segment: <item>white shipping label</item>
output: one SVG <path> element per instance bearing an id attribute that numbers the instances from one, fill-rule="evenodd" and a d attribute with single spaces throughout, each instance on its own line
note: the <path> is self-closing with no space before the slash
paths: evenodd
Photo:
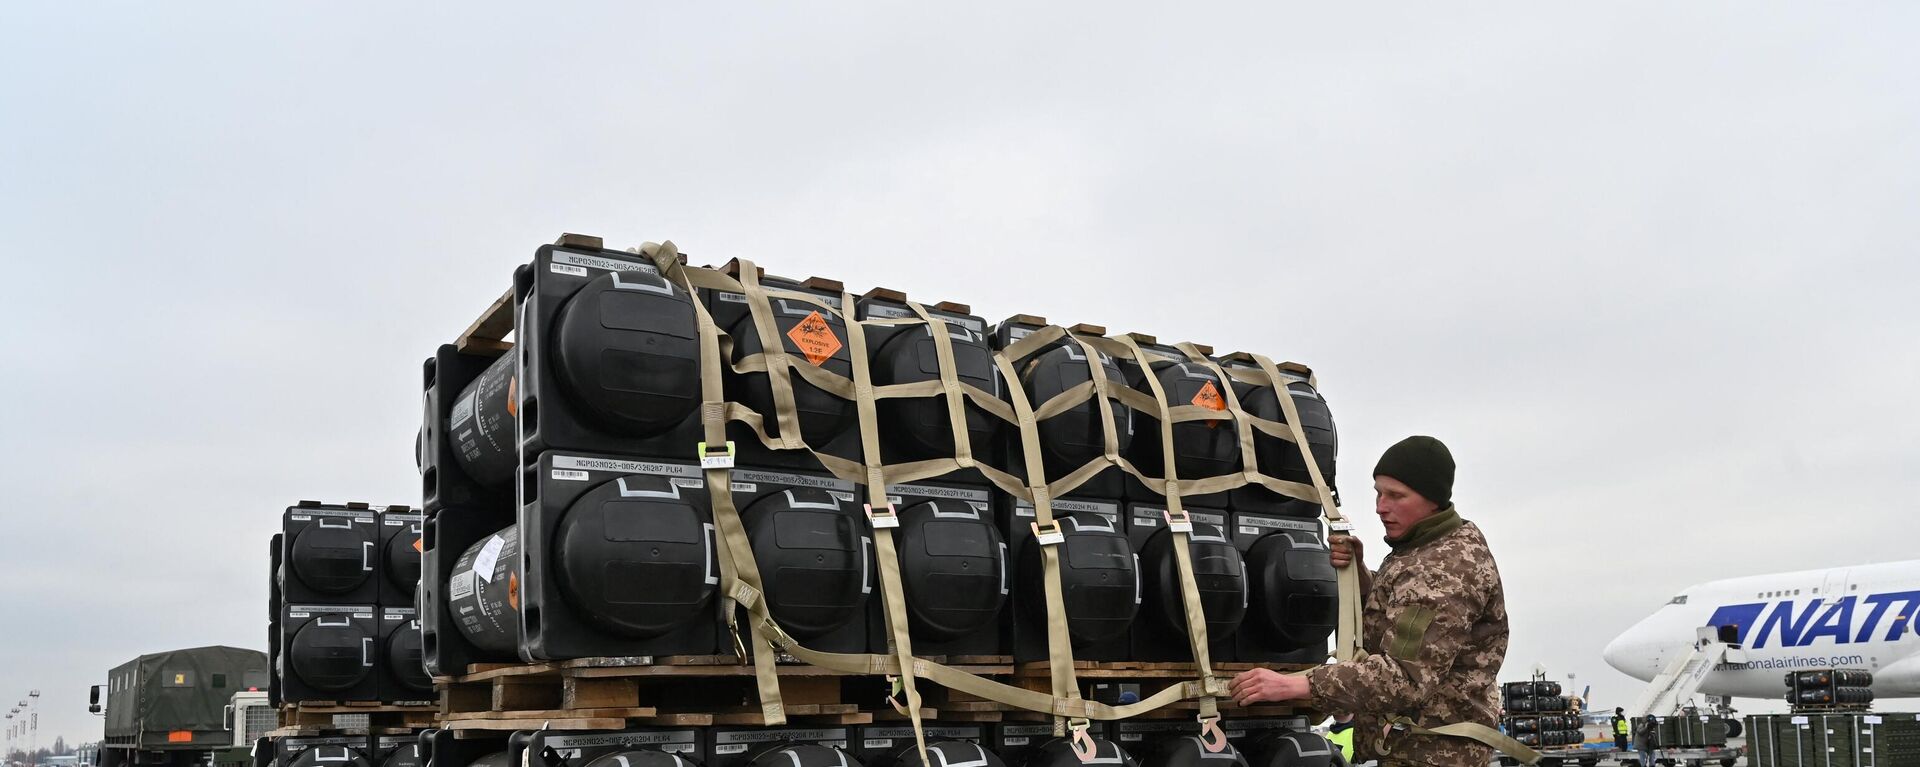
<path id="1" fill-rule="evenodd" d="M 589 472 L 571 470 L 555 469 L 551 473 L 552 479 L 560 481 L 588 481 L 591 476 Z"/>
<path id="2" fill-rule="evenodd" d="M 1238 533 L 1245 535 L 1251 535 L 1258 534 L 1259 528 L 1243 525 L 1238 527 Z"/>
<path id="3" fill-rule="evenodd" d="M 731 492 L 744 493 L 752 493 L 757 491 L 757 484 L 749 482 L 736 482 L 730 482 Z"/>
<path id="4" fill-rule="evenodd" d="M 874 739 L 871 738 L 862 740 L 864 748 L 873 749 L 879 748 L 881 749 L 892 747 L 892 741 L 885 739 Z"/>
<path id="5" fill-rule="evenodd" d="M 1002 739 L 1004 744 L 1010 746 L 1024 746 L 1030 743 L 1029 737 L 1021 737 L 1006 737 Z"/>
<path id="6" fill-rule="evenodd" d="M 473 562 L 473 572 L 482 582 L 490 582 L 501 550 L 504 546 L 505 541 L 503 537 L 495 534 L 476 556 Z"/>
<path id="7" fill-rule="evenodd" d="M 580 267 L 555 262 L 550 266 L 552 273 L 583 277 L 588 274 L 587 270 Z"/>
<path id="8" fill-rule="evenodd" d="M 585 255 L 575 253 L 555 251 L 552 255 L 552 263 L 612 271 L 636 271 L 657 274 L 657 269 L 652 264 L 629 260 Z"/>
<path id="9" fill-rule="evenodd" d="M 456 431 L 474 415 L 476 391 L 463 398 L 456 404 L 449 418 L 449 431 Z"/>
<path id="10" fill-rule="evenodd" d="M 450 589 L 450 599 L 456 600 L 465 599 L 473 594 L 475 587 L 474 573 L 470 572 L 459 573 L 452 579 Z"/>
<path id="11" fill-rule="evenodd" d="M 743 753 L 748 750 L 749 744 L 718 744 L 714 746 L 713 751 L 717 754 L 734 754 Z"/>

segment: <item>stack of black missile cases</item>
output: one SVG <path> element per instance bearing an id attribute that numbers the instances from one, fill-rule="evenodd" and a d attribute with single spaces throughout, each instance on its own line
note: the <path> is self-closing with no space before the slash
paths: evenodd
<path id="1" fill-rule="evenodd" d="M 1502 725 L 1509 734 L 1524 745 L 1540 748 L 1556 748 L 1581 745 L 1585 740 L 1580 717 L 1572 712 L 1571 701 L 1563 695 L 1561 686 L 1556 682 L 1535 680 L 1502 684 Z"/>
<path id="2" fill-rule="evenodd" d="M 421 515 L 405 505 L 378 509 L 363 503 L 332 504 L 303 501 L 284 510 L 280 534 L 272 537 L 269 643 L 274 676 L 269 695 L 276 702 L 358 702 L 427 703 L 436 697 L 422 658 L 422 635 L 415 605 L 420 576 Z"/>
<path id="3" fill-rule="evenodd" d="M 1871 707 L 1875 697 L 1872 689 L 1873 677 L 1870 671 L 1858 669 L 1827 669 L 1789 672 L 1784 675 L 1788 689 L 1786 700 L 1794 710 L 1864 710 Z"/>
<path id="4" fill-rule="evenodd" d="M 744 292 L 682 287 L 645 258 L 569 234 L 517 270 L 498 333 L 440 347 L 423 368 L 424 415 L 418 444 L 424 507 L 422 619 L 426 665 L 436 675 L 460 674 L 471 663 L 732 653 L 720 600 L 713 493 L 727 493 L 748 534 L 773 619 L 803 647 L 833 653 L 884 652 L 889 644 L 864 488 L 827 472 L 813 452 L 856 462 L 864 459 L 857 407 L 799 374 L 787 376 L 795 412 L 784 422 L 775 409 L 777 384 L 762 368 L 741 364 L 776 340 L 793 363 L 848 377 L 855 367 L 846 318 L 807 301 L 773 295 L 759 316 Z M 914 651 L 922 656 L 1048 658 L 1034 507 L 971 467 L 885 487 L 900 526 L 894 534 Z M 1261 489 L 1182 497 L 1193 526 L 1188 543 L 1215 661 L 1318 662 L 1324 658 L 1337 604 L 1320 506 Z M 1082 661 L 1191 660 L 1163 485 L 1149 486 L 1113 467 L 1051 502 L 1063 535 L 1061 574 L 1074 656 Z M 1014 386 L 1035 406 L 1091 380 L 1096 366 L 1113 387 L 1145 391 L 1153 376 L 1173 403 L 1218 409 L 1221 419 L 1176 424 L 1173 463 L 1185 479 L 1240 473 L 1245 467 L 1226 393 L 1238 394 L 1247 413 L 1281 422 L 1287 418 L 1272 390 L 1240 384 L 1152 338 L 1135 337 L 1152 357 L 1146 366 L 1061 339 L 1016 364 L 1017 380 L 1005 380 L 991 356 L 1048 325 L 1040 316 L 1020 315 L 991 327 L 965 304 L 938 301 L 922 308 L 941 322 L 955 378 L 1004 402 Z M 940 345 L 904 293 L 878 287 L 844 300 L 838 280 L 784 278 L 731 261 L 719 271 L 773 290 L 805 294 L 861 323 L 868 367 L 875 386 L 936 381 L 943 371 Z M 955 457 L 957 422 L 974 462 L 1027 481 L 1027 447 L 1016 428 L 971 401 L 923 396 L 882 398 L 875 405 L 880 459 L 889 464 Z M 1040 465 L 1052 480 L 1103 456 L 1109 431 L 1120 454 L 1156 476 L 1164 465 L 1158 420 L 1109 398 L 1105 415 L 1092 399 L 1038 421 Z M 744 422 L 730 422 L 731 487 L 708 488 L 701 464 L 702 355 L 696 306 L 727 336 L 722 363 L 726 399 L 758 415 L 765 433 L 807 449 L 769 449 Z M 1329 412 L 1304 367 L 1282 368 L 1312 454 L 1331 483 L 1336 440 Z M 1265 474 L 1304 485 L 1310 480 L 1298 447 L 1255 430 L 1255 463 Z M 1251 357 L 1226 355 L 1219 366 L 1254 368 Z M 1081 324 L 1074 332 L 1101 337 L 1105 329 Z"/>

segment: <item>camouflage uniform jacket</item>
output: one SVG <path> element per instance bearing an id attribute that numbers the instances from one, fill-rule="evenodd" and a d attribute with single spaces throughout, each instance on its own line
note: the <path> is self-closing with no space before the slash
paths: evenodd
<path id="1" fill-rule="evenodd" d="M 1479 529 L 1449 508 L 1411 528 L 1382 563 L 1363 602 L 1363 659 L 1318 668 L 1309 675 L 1312 703 L 1317 710 L 1355 713 L 1357 759 L 1381 758 L 1386 765 L 1484 766 L 1492 759 L 1493 749 L 1463 738 L 1382 732 L 1391 719 L 1403 716 L 1424 728 L 1469 721 L 1495 728 L 1498 718 L 1497 676 L 1507 650 L 1508 626 L 1502 583 L 1492 555 Z"/>

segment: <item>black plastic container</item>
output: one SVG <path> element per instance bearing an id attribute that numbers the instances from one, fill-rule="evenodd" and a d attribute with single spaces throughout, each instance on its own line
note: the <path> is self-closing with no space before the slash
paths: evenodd
<path id="1" fill-rule="evenodd" d="M 1140 556 L 1144 599 L 1132 632 L 1132 660 L 1156 662 L 1193 661 L 1192 646 L 1188 637 L 1180 576 L 1171 533 L 1165 526 L 1165 508 L 1154 504 L 1128 503 L 1128 538 Z M 1216 662 L 1234 660 L 1235 636 L 1249 607 L 1248 571 L 1240 553 L 1226 534 L 1227 514 L 1222 511 L 1204 511 L 1188 510 L 1192 523 L 1188 546 L 1196 583 L 1207 622 L 1210 658 Z"/>
<path id="2" fill-rule="evenodd" d="M 1138 767 L 1138 763 L 1130 752 L 1118 744 L 1104 737 L 1094 736 L 1093 740 L 1094 754 L 1090 759 L 1083 761 L 1075 752 L 1068 738 L 1055 738 L 1046 742 L 1031 753 L 1025 763 L 1029 767 L 1083 767 L 1087 765 L 1101 765 L 1109 767 Z"/>
<path id="3" fill-rule="evenodd" d="M 1309 382 L 1311 371 L 1294 363 L 1280 363 L 1276 367 L 1287 380 L 1286 386 L 1294 402 L 1312 454 L 1330 491 L 1335 487 L 1338 438 L 1331 411 L 1323 396 Z M 1311 486 L 1313 480 L 1295 443 L 1253 429 L 1256 463 L 1261 472 L 1275 478 Z M 1317 501 L 1288 498 L 1254 483 L 1231 491 L 1230 506 L 1238 511 L 1308 518 L 1322 515 Z M 1274 389 L 1235 382 L 1234 387 L 1243 410 L 1253 416 L 1286 424 L 1285 412 L 1276 398 Z M 1245 353 L 1234 353 L 1223 358 L 1221 366 L 1229 368 L 1257 369 L 1258 365 Z"/>
<path id="4" fill-rule="evenodd" d="M 281 705 L 279 685 L 282 673 L 280 663 L 280 622 L 284 603 L 280 585 L 283 549 L 283 534 L 276 533 L 271 536 L 269 545 L 268 614 L 267 649 L 269 665 L 272 672 L 269 676 L 268 689 L 270 705 L 277 706 Z"/>
<path id="5" fill-rule="evenodd" d="M 691 728 L 636 728 L 611 732 L 567 733 L 542 730 L 525 734 L 524 741 L 527 767 L 686 767 L 690 762 L 697 767 L 700 760 L 700 732 Z"/>
<path id="6" fill-rule="evenodd" d="M 1213 420 L 1177 422 L 1173 430 L 1176 469 L 1181 480 L 1192 480 L 1227 474 L 1239 474 L 1243 469 L 1235 425 L 1225 398 L 1224 382 L 1209 370 L 1190 361 L 1177 347 L 1158 343 L 1150 336 L 1129 333 L 1150 360 L 1151 374 L 1160 381 L 1169 408 L 1192 404 L 1217 410 L 1221 418 Z M 1128 457 L 1143 474 L 1164 479 L 1165 470 L 1160 421 L 1155 413 L 1137 412 L 1133 415 L 1135 436 Z M 1146 371 L 1132 359 L 1118 361 L 1129 386 L 1151 397 Z M 1165 503 L 1161 486 L 1148 486 L 1128 475 L 1126 495 L 1129 499 Z M 1227 508 L 1228 492 L 1222 492 L 1182 496 L 1183 506 Z"/>
<path id="7" fill-rule="evenodd" d="M 1311 728 L 1305 717 L 1277 717 L 1261 718 L 1227 717 L 1220 721 L 1222 729 L 1229 741 L 1238 749 L 1244 750 L 1251 740 L 1261 735 L 1273 732 L 1290 730 L 1305 731 Z"/>
<path id="8" fill-rule="evenodd" d="M 849 752 L 867 767 L 920 767 L 913 730 L 910 725 L 889 723 L 860 725 L 851 736 Z M 987 727 L 983 724 L 956 724 L 925 722 L 923 732 L 929 752 L 940 749 L 941 755 L 933 757 L 937 765 L 954 765 L 986 761 L 978 767 L 997 767 L 1001 760 L 983 748 Z"/>
<path id="9" fill-rule="evenodd" d="M 1047 640 L 1045 622 L 1032 620 L 1037 611 L 1044 610 L 1044 592 L 1035 592 L 1041 602 L 1026 606 L 1028 594 L 1022 587 L 1022 563 L 1032 559 L 1037 562 L 1038 552 L 1028 552 L 1035 544 L 1033 528 L 1037 515 L 1031 503 L 996 491 L 991 497 L 1009 550 L 1009 562 L 1014 582 L 1005 611 L 1009 645 L 1017 658 L 1045 659 Z M 1075 498 L 1053 499 L 1052 506 L 1056 521 L 1072 516 L 1104 520 L 1117 530 L 1124 530 L 1121 504 L 1118 500 Z M 1082 646 L 1076 644 L 1075 657 L 1081 660 L 1125 660 L 1130 652 L 1130 642 L 1124 634 L 1115 638 Z"/>
<path id="10" fill-rule="evenodd" d="M 302 501 L 284 511 L 282 523 L 282 553 L 279 579 L 282 599 L 290 603 L 375 604 L 381 592 L 378 569 L 379 530 L 376 513 L 365 504 L 336 505 Z"/>
<path id="11" fill-rule="evenodd" d="M 373 605 L 307 605 L 288 603 L 282 621 L 280 656 L 280 693 L 285 702 L 328 701 L 376 701 L 380 699 L 379 681 L 380 637 L 376 609 Z"/>
<path id="12" fill-rule="evenodd" d="M 1235 659 L 1242 662 L 1293 662 L 1318 663 L 1326 657 L 1327 642 L 1338 624 L 1338 578 L 1330 560 L 1322 525 L 1320 521 L 1270 514 L 1236 512 L 1230 515 L 1232 541 L 1242 552 L 1248 571 L 1249 609 L 1236 636 Z"/>
<path id="13" fill-rule="evenodd" d="M 406 735 L 381 735 L 376 737 L 371 762 L 380 767 L 425 767 L 426 761 L 418 734 Z"/>
<path id="14" fill-rule="evenodd" d="M 475 545 L 516 524 L 514 515 L 501 510 L 451 508 L 429 514 L 422 530 L 421 618 L 424 660 L 433 675 L 448 676 L 466 673 L 470 663 L 507 662 L 518 660 L 519 622 L 494 613 L 461 612 L 452 605 L 455 568 Z M 474 644 L 467 631 L 468 621 L 495 624 L 510 632 L 510 640 L 487 647 Z M 464 600 L 481 584 L 463 578 L 460 593 Z M 510 536 L 517 548 L 517 532 Z"/>
<path id="15" fill-rule="evenodd" d="M 504 733 L 485 733 L 478 737 L 456 737 L 454 730 L 430 729 L 421 732 L 419 738 L 428 767 L 506 767 L 519 764 L 519 760 L 511 759 L 516 753 L 509 750 L 509 737 Z M 460 734 L 472 736 L 477 733 L 468 732 Z"/>
<path id="16" fill-rule="evenodd" d="M 854 502 L 851 484 L 829 477 L 750 471 L 744 473 L 741 482 L 751 486 L 738 488 L 733 498 L 751 544 L 771 615 L 790 636 L 809 649 L 830 652 L 865 652 L 868 641 L 870 603 L 878 592 L 871 533 L 863 511 Z"/>
<path id="17" fill-rule="evenodd" d="M 953 456 L 953 433 L 945 395 L 888 399 L 877 402 L 884 462 L 893 463 Z M 927 324 L 890 326 L 869 325 L 864 329 L 875 386 L 937 380 L 940 374 L 935 343 Z M 1002 398 L 1001 381 L 992 362 L 985 322 L 964 305 L 944 302 L 927 307 L 928 313 L 946 322 L 958 380 Z M 976 463 L 1000 466 L 996 442 L 1000 420 L 969 402 L 964 405 L 970 449 Z M 875 288 L 857 299 L 856 313 L 861 321 L 916 318 L 901 292 Z M 939 481 L 975 485 L 989 484 L 977 470 L 966 469 L 941 477 Z"/>
<path id="18" fill-rule="evenodd" d="M 1103 430 L 1096 400 L 1090 400 L 1036 424 L 1042 446 L 1043 465 L 1049 481 L 1058 480 L 1104 454 Z M 1056 395 L 1092 379 L 1085 350 L 1066 337 L 1046 345 L 1044 350 L 1015 363 L 1028 403 L 1036 410 Z M 1047 325 L 1044 317 L 1017 315 L 995 325 L 992 339 L 993 349 L 1002 350 Z M 1125 493 L 1126 475 L 1116 466 L 1101 471 L 1071 492 L 1088 497 L 1119 498 Z M 1026 465 L 1019 429 L 1011 424 L 1001 424 L 1004 469 L 1025 481 Z M 1134 435 L 1133 410 L 1116 400 L 1110 400 L 1111 423 L 1120 455 L 1128 455 Z M 1111 387 L 1122 388 L 1129 384 L 1117 361 L 1096 351 Z M 1072 332 L 1104 337 L 1105 327 L 1081 324 L 1071 327 Z"/>
<path id="19" fill-rule="evenodd" d="M 1249 767 L 1331 767 L 1345 764 L 1338 751 L 1324 736 L 1306 730 L 1271 731 L 1250 739 L 1241 750 Z"/>
<path id="20" fill-rule="evenodd" d="M 453 345 L 442 345 L 423 365 L 423 416 L 417 445 L 423 492 L 423 511 L 431 513 L 449 509 L 510 512 L 513 502 L 513 469 L 518 463 L 512 413 L 507 406 L 507 389 L 512 388 L 510 352 L 463 352 Z M 501 360 L 506 360 L 505 370 L 495 369 L 487 385 L 475 389 L 471 384 Z M 479 462 L 481 478 L 476 478 L 467 464 Z"/>
<path id="21" fill-rule="evenodd" d="M 998 755 L 1005 764 L 1014 767 L 1022 767 L 1040 747 L 1053 739 L 1053 728 L 1051 723 L 1019 722 L 1003 722 L 987 725 L 985 744 L 988 750 Z"/>
<path id="22" fill-rule="evenodd" d="M 1129 719 L 1113 721 L 1108 736 L 1132 754 L 1150 755 L 1158 750 L 1163 743 L 1196 733 L 1200 727 L 1192 718 L 1180 719 Z"/>
<path id="23" fill-rule="evenodd" d="M 850 729 L 846 726 L 792 727 L 771 728 L 744 726 L 715 726 L 704 732 L 702 754 L 706 767 L 738 767 L 749 764 L 766 767 L 862 767 L 859 762 L 845 752 L 849 745 Z"/>
<path id="24" fill-rule="evenodd" d="M 901 525 L 894 532 L 914 651 L 919 655 L 1006 655 L 1011 652 L 1007 644 L 1007 607 L 1011 586 L 1010 553 L 986 490 L 971 487 L 901 484 L 888 487 L 889 502 L 894 505 Z M 871 601 L 869 652 L 885 653 L 888 641 L 882 601 L 877 596 Z"/>
<path id="25" fill-rule="evenodd" d="M 510 357 L 497 362 L 468 386 L 476 415 L 506 411 L 513 417 L 477 427 L 500 433 L 518 423 L 518 462 L 530 463 L 546 450 L 558 450 L 673 460 L 693 460 L 701 437 L 697 412 L 701 402 L 700 355 L 694 297 L 664 278 L 642 257 L 620 252 L 557 246 L 541 246 L 532 263 L 516 269 L 514 283 L 516 344 Z M 463 467 L 481 483 L 498 485 L 505 453 L 493 446 L 513 443 L 502 433 L 481 439 L 478 459 L 462 458 Z M 509 379 L 503 390 L 496 382 Z"/>
<path id="26" fill-rule="evenodd" d="M 843 318 L 804 302 L 774 297 L 769 301 L 773 323 L 784 350 L 798 362 L 810 364 L 850 380 L 852 376 L 851 346 Z M 817 387 L 796 372 L 789 375 L 804 441 L 811 447 L 858 461 L 856 404 Z M 715 324 L 732 338 L 734 363 L 765 349 L 743 292 L 709 291 L 705 297 Z M 820 472 L 820 464 L 804 450 L 768 450 L 745 424 L 729 424 L 729 438 L 736 441 L 741 464 Z M 780 437 L 771 383 L 766 373 L 739 374 L 728 371 L 727 396 L 762 415 L 768 435 Z M 838 311 L 843 287 L 838 281 L 815 278 L 799 281 L 762 274 L 763 288 L 810 294 Z M 722 270 L 729 275 L 739 277 L 739 262 L 729 262 Z"/>
<path id="27" fill-rule="evenodd" d="M 422 548 L 421 537 L 424 515 L 406 507 L 390 507 L 380 514 L 381 591 L 379 602 L 382 606 L 414 607 L 418 598 L 419 584 L 422 571 Z"/>
<path id="28" fill-rule="evenodd" d="M 1117 661 L 1129 659 L 1128 633 L 1143 601 L 1140 564 L 1119 523 L 1101 514 L 1076 512 L 1056 519 L 1062 536 L 1059 574 L 1075 660 Z M 1015 635 L 1014 654 L 1016 662 L 1043 660 L 1048 657 L 1047 612 L 1040 540 L 1034 539 L 1015 547 L 1021 551 L 1014 561 L 1014 611 Z M 1056 504 L 1056 514 L 1063 510 Z"/>
<path id="29" fill-rule="evenodd" d="M 424 664 L 421 625 L 415 610 L 410 607 L 381 607 L 379 628 L 381 639 L 380 699 L 384 701 L 430 703 L 439 700 Z"/>
<path id="30" fill-rule="evenodd" d="M 1199 735 L 1187 734 L 1182 736 L 1158 741 L 1141 761 L 1143 767 L 1247 767 L 1247 762 L 1230 742 L 1220 751 L 1210 751 Z"/>
<path id="31" fill-rule="evenodd" d="M 373 741 L 366 735 L 353 736 L 336 735 L 320 737 L 286 737 L 270 741 L 273 761 L 283 767 L 290 767 L 297 764 L 303 767 L 370 767 L 367 757 L 373 746 Z"/>
<path id="32" fill-rule="evenodd" d="M 521 657 L 532 661 L 604 656 L 712 654 L 718 647 L 721 621 L 718 596 L 719 569 L 709 501 L 701 471 L 692 464 L 633 460 L 612 456 L 550 452 L 542 454 L 522 482 L 519 534 Z"/>

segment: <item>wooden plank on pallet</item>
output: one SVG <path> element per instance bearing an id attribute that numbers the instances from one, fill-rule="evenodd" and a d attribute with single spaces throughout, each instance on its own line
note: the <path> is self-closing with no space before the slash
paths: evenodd
<path id="1" fill-rule="evenodd" d="M 490 710 L 492 705 L 492 690 L 490 684 L 478 683 L 441 684 L 439 713 L 443 719 L 460 713 Z"/>
<path id="2" fill-rule="evenodd" d="M 534 664 L 476 664 L 469 669 L 469 673 L 454 679 L 455 682 L 477 682 L 512 676 L 546 676 L 557 675 L 560 671 L 559 667 L 551 663 L 536 663 Z"/>
<path id="3" fill-rule="evenodd" d="M 869 724 L 874 721 L 873 713 L 857 711 L 857 706 L 849 706 L 853 711 L 841 711 L 839 706 L 791 706 L 786 711 L 790 723 L 802 725 L 811 724 L 827 724 L 840 725 Z M 713 725 L 737 725 L 764 726 L 768 724 L 761 710 L 755 709 L 751 711 L 742 711 L 713 714 Z M 819 709 L 834 709 L 825 712 Z"/>
<path id="4" fill-rule="evenodd" d="M 457 338 L 455 344 L 457 350 L 464 353 L 485 352 L 503 352 L 512 348 L 512 344 L 502 340 L 514 329 L 513 304 L 513 290 L 510 288 L 483 311 Z"/>
<path id="5" fill-rule="evenodd" d="M 504 677 L 493 680 L 490 709 L 500 711 L 551 709 L 561 707 L 561 690 L 548 679 L 537 677 Z"/>
<path id="6" fill-rule="evenodd" d="M 563 678 L 559 707 L 565 709 L 577 709 L 632 706 L 638 698 L 638 681 L 632 677 L 586 678 L 569 676 Z"/>
<path id="7" fill-rule="evenodd" d="M 455 731 L 510 731 L 529 729 L 530 720 L 518 719 L 456 719 L 443 723 L 442 728 Z M 540 725 L 548 729 L 563 730 L 613 730 L 626 728 L 626 718 L 565 718 L 559 719 L 542 720 Z"/>

